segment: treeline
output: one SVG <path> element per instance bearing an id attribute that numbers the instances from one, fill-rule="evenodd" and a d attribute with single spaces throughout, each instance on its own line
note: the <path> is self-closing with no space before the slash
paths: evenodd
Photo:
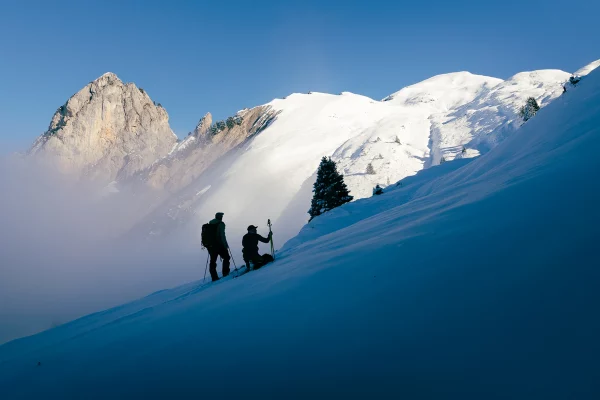
<path id="1" fill-rule="evenodd" d="M 244 119 L 240 116 L 237 115 L 233 117 L 228 117 L 224 122 L 223 120 L 213 123 L 209 129 L 209 133 L 213 136 L 227 129 L 231 129 L 235 126 L 238 126 L 242 124 L 243 120 Z"/>

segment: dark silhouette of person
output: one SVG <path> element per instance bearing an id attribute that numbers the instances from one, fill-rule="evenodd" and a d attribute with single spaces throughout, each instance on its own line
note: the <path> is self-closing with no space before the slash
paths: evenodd
<path id="1" fill-rule="evenodd" d="M 273 261 L 273 257 L 269 254 L 259 255 L 258 242 L 269 243 L 272 236 L 272 231 L 266 238 L 258 234 L 256 226 L 250 225 L 247 229 L 248 233 L 243 236 L 242 243 L 243 248 L 242 251 L 244 260 L 249 271 L 251 268 L 251 262 L 255 270 L 268 263 Z"/>
<path id="2" fill-rule="evenodd" d="M 217 225 L 216 230 L 216 236 L 215 245 L 208 248 L 208 250 L 210 257 L 210 265 L 209 269 L 212 281 L 216 281 L 219 279 L 216 268 L 217 266 L 217 258 L 220 256 L 222 260 L 222 276 L 225 277 L 230 273 L 230 258 L 228 249 L 229 249 L 225 234 L 225 224 L 222 220 L 225 213 L 219 212 L 215 214 L 215 218 L 208 223 L 211 225 Z"/>

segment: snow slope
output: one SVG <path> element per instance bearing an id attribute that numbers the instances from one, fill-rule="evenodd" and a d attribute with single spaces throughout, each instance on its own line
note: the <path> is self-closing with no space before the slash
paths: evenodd
<path id="1" fill-rule="evenodd" d="M 600 73 L 594 71 L 573 90 L 546 107 L 516 133 L 480 158 L 449 163 L 419 173 L 381 196 L 353 202 L 316 219 L 304 228 L 297 242 L 287 245 L 276 263 L 259 271 L 204 287 L 191 285 L 163 292 L 0 347 L 0 397 L 4 399 L 27 398 L 297 398 L 576 399 L 598 398 L 600 393 L 598 368 L 600 324 L 597 315 L 600 258 L 596 249 L 600 228 L 598 176 L 600 169 Z"/>
<path id="2" fill-rule="evenodd" d="M 199 224 L 211 218 L 216 210 L 224 211 L 232 237 L 241 237 L 249 224 L 263 226 L 268 218 L 274 221 L 279 245 L 293 237 L 308 220 L 309 202 L 299 200 L 310 199 L 314 176 L 321 156 L 330 156 L 336 161 L 355 199 L 369 197 L 375 184 L 385 186 L 439 162 L 442 156 L 449 160 L 457 156 L 472 157 L 490 149 L 521 124 L 516 122 L 518 108 L 531 96 L 536 96 L 543 107 L 562 92 L 562 85 L 571 74 L 559 71 L 537 71 L 519 74 L 507 81 L 463 72 L 440 75 L 401 90 L 381 101 L 346 92 L 339 95 L 316 93 L 291 95 L 284 99 L 279 99 L 262 106 L 279 114 L 266 130 L 250 138 L 241 146 L 232 151 L 193 183 L 193 193 L 210 184 L 212 190 L 193 204 L 198 219 L 190 228 L 197 234 Z M 366 173 L 369 163 L 373 166 L 374 174 Z M 470 147 L 463 154 L 462 146 Z M 233 240 L 234 248 L 240 244 Z"/>
<path id="3" fill-rule="evenodd" d="M 436 115 L 433 122 L 432 137 L 434 152 L 433 159 L 438 162 L 443 155 L 446 160 L 452 159 L 463 152 L 463 147 L 468 156 L 475 156 L 487 151 L 495 146 L 518 128 L 524 122 L 518 115 L 519 110 L 529 97 L 535 97 L 540 107 L 544 107 L 563 93 L 563 86 L 570 76 L 567 72 L 556 70 L 543 70 L 537 71 L 520 73 L 482 93 L 472 101 L 444 115 Z"/>
<path id="4" fill-rule="evenodd" d="M 477 75 L 466 72 L 459 72 L 436 76 L 419 83 L 407 87 L 383 99 L 384 105 L 390 106 L 390 113 L 370 129 L 350 139 L 336 150 L 332 158 L 338 162 L 340 167 L 346 175 L 346 181 L 355 198 L 369 197 L 374 186 L 378 184 L 385 186 L 402 178 L 413 175 L 418 171 L 432 164 L 431 155 L 438 152 L 430 136 L 432 128 L 432 116 L 443 115 L 452 110 L 473 101 L 477 96 L 502 82 L 500 79 Z M 375 174 L 366 174 L 368 163 L 373 166 Z"/>
<path id="5" fill-rule="evenodd" d="M 465 71 L 461 72 L 438 75 L 413 85 L 406 87 L 382 100 L 385 102 L 389 101 L 393 103 L 411 107 L 423 108 L 425 107 L 430 109 L 431 113 L 448 111 L 472 101 L 475 96 L 501 83 L 501 79 L 471 74 L 471 73 Z"/>
<path id="6" fill-rule="evenodd" d="M 585 76 L 600 66 L 600 59 L 595 61 L 594 61 L 576 71 L 573 75 L 578 76 Z"/>

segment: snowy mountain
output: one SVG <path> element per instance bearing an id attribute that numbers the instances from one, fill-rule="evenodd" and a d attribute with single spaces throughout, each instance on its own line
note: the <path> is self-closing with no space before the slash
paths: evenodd
<path id="1" fill-rule="evenodd" d="M 14 341 L 0 347 L 0 397 L 5 398 L 260 398 L 340 398 L 531 399 L 598 398 L 599 321 L 595 316 L 600 277 L 597 245 L 600 222 L 598 175 L 600 168 L 600 70 L 585 76 L 578 85 L 546 106 L 532 119 L 480 157 L 460 159 L 427 169 L 388 187 L 383 195 L 348 203 L 311 221 L 279 254 L 277 262 L 253 273 L 207 285 L 198 282 L 156 293 L 132 303 L 88 316 L 32 337 Z M 239 149 L 231 166 L 221 166 L 220 178 L 232 179 L 215 191 L 224 196 L 227 184 L 242 184 L 237 175 L 259 173 L 258 188 L 276 194 L 268 185 L 274 182 L 284 193 L 274 203 L 281 204 L 294 192 L 279 175 L 290 175 L 290 184 L 299 182 L 314 169 L 299 162 L 315 144 L 308 140 L 320 136 L 324 151 L 336 152 L 336 141 L 369 126 L 373 119 L 386 117 L 385 107 L 413 107 L 405 105 L 384 105 L 357 95 L 295 95 L 271 105 L 281 112 L 270 127 Z M 315 133 L 314 126 L 335 119 L 334 114 L 353 119 L 346 129 Z M 489 96 L 506 105 L 514 98 L 503 85 Z M 312 120 L 298 121 L 299 112 L 312 106 Z M 366 112 L 356 115 L 339 104 L 360 106 Z M 545 76 L 545 72 L 515 79 L 528 82 Z M 498 127 L 509 127 L 510 116 L 502 113 Z M 270 151 L 276 144 L 283 149 L 284 161 Z M 267 166 L 283 165 L 283 171 L 269 171 Z M 487 94 L 485 87 L 471 101 Z M 554 93 L 549 84 L 547 99 Z"/>
<path id="2" fill-rule="evenodd" d="M 197 240 L 200 224 L 211 218 L 218 209 L 225 212 L 232 237 L 242 236 L 248 224 L 262 225 L 269 217 L 278 229 L 278 246 L 295 235 L 308 220 L 307 212 L 316 170 L 321 156 L 330 156 L 337 162 L 355 199 L 369 197 L 375 184 L 386 186 L 421 170 L 455 158 L 469 158 L 485 153 L 513 134 L 523 123 L 517 112 L 531 95 L 544 107 L 563 93 L 563 86 L 572 74 L 554 69 L 520 73 L 506 80 L 460 72 L 440 75 L 402 89 L 380 101 L 347 92 L 336 95 L 320 93 L 296 94 L 253 108 L 243 110 L 223 121 L 213 121 L 210 114 L 205 115 L 188 137 L 169 149 L 165 156 L 134 158 L 140 163 L 130 164 L 134 159 L 119 147 L 104 152 L 119 154 L 118 168 L 109 168 L 119 179 L 112 192 L 133 187 L 138 191 L 150 188 L 155 192 L 137 196 L 152 200 L 131 231 L 131 235 L 161 237 L 176 232 Z M 581 71 L 591 71 L 596 64 L 592 63 Z M 164 154 L 167 146 L 158 146 Z M 81 149 L 77 154 L 89 154 Z"/>
<path id="3" fill-rule="evenodd" d="M 382 100 L 406 106 L 422 108 L 429 108 L 432 113 L 448 111 L 467 103 L 471 101 L 480 93 L 493 87 L 502 82 L 500 79 L 476 75 L 466 72 L 459 72 L 435 76 L 419 83 L 406 87 Z"/>
<path id="4" fill-rule="evenodd" d="M 247 127 L 232 135 L 235 139 L 226 149 L 196 144 L 193 157 L 177 156 L 179 165 L 190 165 L 189 159 L 206 160 L 207 154 L 218 153 L 218 162 L 205 163 L 191 174 L 180 168 L 187 185 L 173 201 L 168 201 L 138 227 L 140 231 L 163 232 L 179 228 L 183 221 L 194 220 L 189 229 L 197 234 L 199 224 L 211 218 L 217 208 L 225 212 L 233 236 L 241 236 L 249 223 L 262 225 L 269 217 L 278 229 L 279 244 L 294 236 L 308 220 L 307 212 L 317 166 L 322 156 L 330 156 L 336 161 L 355 199 L 369 197 L 375 184 L 385 186 L 433 165 L 456 158 L 469 158 L 487 152 L 516 130 L 522 123 L 517 110 L 533 95 L 543 108 L 563 92 L 563 86 L 571 74 L 553 69 L 518 74 L 506 81 L 464 72 L 441 75 L 405 88 L 380 101 L 347 92 L 335 95 L 321 93 L 293 94 L 283 99 L 278 99 L 253 110 L 252 120 L 269 120 L 268 124 L 257 136 Z M 193 134 L 181 144 L 188 151 L 191 141 L 195 140 Z M 220 132 L 215 137 L 228 136 L 228 132 Z M 180 176 L 169 180 L 180 181 Z"/>
<path id="5" fill-rule="evenodd" d="M 543 70 L 537 71 L 520 73 L 479 94 L 473 101 L 456 108 L 445 114 L 438 114 L 433 119 L 432 134 L 433 162 L 438 162 L 443 157 L 447 160 L 453 159 L 458 155 L 470 157 L 484 153 L 495 146 L 518 128 L 524 122 L 518 115 L 519 108 L 524 105 L 528 97 L 534 97 L 540 106 L 544 107 L 563 93 L 563 86 L 568 80 L 571 75 L 560 70 Z"/>

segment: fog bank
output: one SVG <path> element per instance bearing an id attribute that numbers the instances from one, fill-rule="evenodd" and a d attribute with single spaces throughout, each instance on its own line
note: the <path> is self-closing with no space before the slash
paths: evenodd
<path id="1" fill-rule="evenodd" d="M 192 235 L 154 242 L 124 234 L 145 205 L 143 197 L 124 194 L 108 197 L 102 187 L 70 181 L 67 177 L 54 174 L 16 156 L 0 158 L 0 343 L 19 337 L 32 334 L 89 313 L 117 305 L 161 289 L 202 278 L 206 254 L 201 252 L 197 237 Z"/>

